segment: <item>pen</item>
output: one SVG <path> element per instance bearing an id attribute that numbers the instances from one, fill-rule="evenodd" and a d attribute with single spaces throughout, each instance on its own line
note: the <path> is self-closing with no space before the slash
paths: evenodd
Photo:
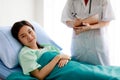
<path id="1" fill-rule="evenodd" d="M 77 13 L 72 12 L 72 16 L 75 18 L 78 18 Z"/>

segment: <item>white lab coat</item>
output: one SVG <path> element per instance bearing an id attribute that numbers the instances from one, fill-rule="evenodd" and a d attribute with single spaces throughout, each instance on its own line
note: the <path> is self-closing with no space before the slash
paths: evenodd
<path id="1" fill-rule="evenodd" d="M 106 32 L 106 27 L 98 29 L 95 30 L 92 30 L 80 33 L 81 34 L 76 35 L 73 30 L 73 35 L 71 49 L 71 53 L 73 57 L 80 61 L 89 63 L 93 64 L 108 65 L 109 65 L 109 54 L 108 47 L 108 43 L 107 39 L 108 40 Z M 109 0 L 92 0 L 91 5 L 91 10 L 90 7 L 90 0 L 88 2 L 87 6 L 85 6 L 84 1 L 85 0 L 68 0 L 63 10 L 62 17 L 61 19 L 64 24 L 66 21 L 70 21 L 70 20 L 74 19 L 73 15 L 71 14 L 76 13 L 77 13 L 77 17 L 83 19 L 88 17 L 92 15 L 98 14 L 99 16 L 99 21 L 110 21 L 114 19 L 114 17 L 110 2 Z M 90 8 L 90 12 L 89 14 L 89 10 Z"/>

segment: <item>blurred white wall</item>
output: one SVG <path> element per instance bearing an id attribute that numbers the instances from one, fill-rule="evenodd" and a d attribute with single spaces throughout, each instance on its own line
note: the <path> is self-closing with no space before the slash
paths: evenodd
<path id="1" fill-rule="evenodd" d="M 43 9 L 44 5 L 43 2 L 44 4 L 44 0 L 33 0 L 34 2 L 34 15 L 35 21 L 39 22 L 43 27 L 44 25 L 44 7 Z"/>
<path id="2" fill-rule="evenodd" d="M 30 20 L 35 21 L 39 23 L 43 26 L 43 0 L 0 0 L 0 25 L 11 25 L 15 22 L 21 20 Z"/>
<path id="3" fill-rule="evenodd" d="M 44 27 L 48 35 L 61 47 L 62 47 L 64 53 L 68 53 L 66 54 L 71 55 L 70 52 L 71 40 L 72 32 L 72 28 L 68 28 L 66 25 L 61 22 L 61 17 L 62 11 L 64 7 L 67 0 L 51 0 L 53 1 L 49 0 L 44 0 Z"/>

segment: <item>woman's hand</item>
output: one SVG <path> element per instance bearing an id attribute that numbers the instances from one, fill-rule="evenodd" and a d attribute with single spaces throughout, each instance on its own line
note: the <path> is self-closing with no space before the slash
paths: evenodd
<path id="1" fill-rule="evenodd" d="M 58 63 L 58 67 L 62 67 L 66 65 L 71 58 L 69 55 L 64 54 L 60 54 L 58 55 L 60 59 Z"/>
<path id="2" fill-rule="evenodd" d="M 65 59 L 70 60 L 72 58 L 70 56 L 62 53 L 60 54 L 59 55 L 61 59 Z"/>
<path id="3" fill-rule="evenodd" d="M 63 67 L 67 64 L 69 60 L 67 59 L 61 59 L 58 63 L 58 67 Z"/>

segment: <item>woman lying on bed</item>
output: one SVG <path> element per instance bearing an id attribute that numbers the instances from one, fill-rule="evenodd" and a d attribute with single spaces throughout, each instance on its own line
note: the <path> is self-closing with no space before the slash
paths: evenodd
<path id="1" fill-rule="evenodd" d="M 22 75 L 25 79 L 26 75 L 29 76 L 29 79 L 52 80 L 120 80 L 120 67 L 106 66 L 97 66 L 93 65 L 85 64 L 71 60 L 70 56 L 68 56 L 64 54 L 60 54 L 60 50 L 57 48 L 51 45 L 45 44 L 38 44 L 36 40 L 37 40 L 36 35 L 36 34 L 32 25 L 27 21 L 19 21 L 14 24 L 11 30 L 13 37 L 19 41 L 20 43 L 24 45 L 24 46 L 21 50 L 19 56 L 19 61 L 23 71 L 24 75 Z M 15 75 L 18 76 L 17 74 L 14 74 L 14 76 L 12 75 L 8 78 L 13 80 Z"/>

